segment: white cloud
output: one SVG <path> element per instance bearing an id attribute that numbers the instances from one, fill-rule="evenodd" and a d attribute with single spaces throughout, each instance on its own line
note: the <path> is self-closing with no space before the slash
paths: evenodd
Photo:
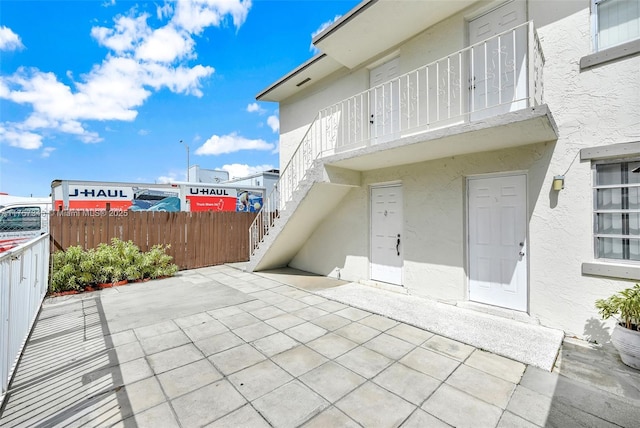
<path id="1" fill-rule="evenodd" d="M 169 174 L 165 176 L 161 176 L 156 179 L 156 183 L 165 184 L 166 184 L 178 181 L 177 178 L 177 174 L 173 173 L 169 173 Z"/>
<path id="2" fill-rule="evenodd" d="M 268 164 L 252 166 L 245 164 L 240 164 L 236 163 L 234 164 L 227 164 L 222 166 L 221 169 L 228 172 L 230 179 L 241 178 L 254 174 L 269 170 L 274 169 L 273 165 Z"/>
<path id="3" fill-rule="evenodd" d="M 275 115 L 272 115 L 267 118 L 267 124 L 275 134 L 279 131 L 279 117 Z"/>
<path id="4" fill-rule="evenodd" d="M 0 26 L 0 51 L 7 51 L 16 50 L 24 48 L 19 36 L 15 33 L 9 28 L 5 26 Z"/>
<path id="5" fill-rule="evenodd" d="M 179 33 L 175 28 L 169 27 L 163 27 L 152 32 L 140 45 L 136 51 L 136 57 L 143 60 L 167 63 L 182 58 L 195 56 L 194 50 L 195 42 L 186 32 Z"/>
<path id="6" fill-rule="evenodd" d="M 141 129 L 139 130 L 138 130 L 137 134 L 141 136 L 145 136 L 150 134 L 150 131 L 149 131 L 145 129 Z"/>
<path id="7" fill-rule="evenodd" d="M 260 114 L 264 114 L 266 111 L 265 109 L 261 108 L 258 104 L 258 103 L 253 102 L 255 103 L 248 104 L 246 110 L 247 112 L 251 113 L 256 112 Z"/>
<path id="8" fill-rule="evenodd" d="M 16 128 L 8 129 L 0 125 L 0 142 L 6 143 L 13 147 L 16 147 L 29 150 L 38 149 L 42 146 L 42 136 L 28 131 L 24 131 Z"/>
<path id="9" fill-rule="evenodd" d="M 70 134 L 87 143 L 101 141 L 100 135 L 87 129 L 86 121 L 92 120 L 109 121 L 133 121 L 137 116 L 138 110 L 155 91 L 167 89 L 173 93 L 203 97 L 202 82 L 214 73 L 214 67 L 200 64 L 191 65 L 187 62 L 196 58 L 194 37 L 209 26 L 223 24 L 228 16 L 238 29 L 244 22 L 251 5 L 251 0 L 186 0 L 156 8 L 158 17 L 170 19 L 155 29 L 148 24 L 149 14 L 137 12 L 135 6 L 125 15 L 116 16 L 111 27 L 95 26 L 90 35 L 101 45 L 110 50 L 101 63 L 95 64 L 90 71 L 75 79 L 70 71 L 65 76 L 72 84 L 62 83 L 55 74 L 31 68 L 20 68 L 11 76 L 0 76 L 0 99 L 32 108 L 22 123 L 0 123 L 3 130 L 0 140 L 14 146 L 33 149 L 41 146 L 43 137 L 40 133 L 47 131 Z M 15 43 L 20 39 L 7 27 L 0 27 L 0 43 Z M 189 21 L 187 17 L 194 17 L 194 22 Z"/>
<path id="10" fill-rule="evenodd" d="M 245 21 L 252 4 L 252 0 L 191 0 L 189 1 L 180 1 L 176 3 L 172 21 L 178 27 L 182 28 L 191 33 L 196 34 L 200 34 L 206 27 L 213 26 L 221 26 L 226 15 L 231 16 L 235 27 L 239 28 Z"/>
<path id="11" fill-rule="evenodd" d="M 333 19 L 325 22 L 320 25 L 320 27 L 311 34 L 311 39 L 312 39 L 322 32 L 341 18 L 342 15 L 336 15 Z M 310 51 L 316 52 L 317 54 L 318 50 L 311 42 L 310 47 Z"/>
<path id="12" fill-rule="evenodd" d="M 211 137 L 201 146 L 195 151 L 195 155 L 217 155 L 231 153 L 243 150 L 272 150 L 275 146 L 261 139 L 256 139 L 252 140 L 239 136 L 235 132 L 228 135 L 221 136 L 215 135 Z"/>
<path id="13" fill-rule="evenodd" d="M 41 155 L 42 158 L 46 158 L 50 157 L 51 153 L 56 150 L 55 148 L 51 147 L 47 147 L 43 148 Z"/>

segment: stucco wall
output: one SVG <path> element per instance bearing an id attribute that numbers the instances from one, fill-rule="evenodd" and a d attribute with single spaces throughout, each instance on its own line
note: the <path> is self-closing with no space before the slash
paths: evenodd
<path id="1" fill-rule="evenodd" d="M 404 282 L 411 293 L 448 301 L 465 300 L 467 291 L 465 268 L 465 177 L 469 175 L 519 170 L 528 172 L 529 230 L 530 314 L 546 325 L 563 329 L 569 334 L 600 341 L 607 340 L 609 324 L 602 324 L 593 305 L 594 301 L 628 285 L 629 281 L 581 275 L 581 264 L 594 261 L 591 163 L 579 161 L 580 148 L 640 141 L 640 56 L 626 58 L 581 71 L 579 66 L 580 58 L 592 53 L 589 0 L 554 2 L 533 0 L 529 2 L 528 15 L 536 25 L 546 60 L 544 70 L 544 102 L 548 104 L 559 131 L 559 140 L 509 150 L 458 157 L 363 173 L 363 186 L 352 191 L 331 218 L 327 218 L 292 262 L 292 266 L 323 274 L 337 275 L 350 280 L 369 279 L 369 205 L 368 200 L 369 184 L 401 179 L 404 189 L 405 223 L 404 239 L 405 249 Z M 441 23 L 398 48 L 403 72 L 461 48 L 465 38 L 464 21 L 474 10 L 468 10 Z M 368 79 L 368 70 L 362 70 L 347 77 L 360 76 L 348 84 L 345 79 L 324 99 L 315 93 L 312 104 L 322 104 L 322 100 L 359 91 Z M 565 189 L 559 192 L 551 191 L 553 175 L 566 174 Z M 281 119 L 287 123 L 300 102 L 292 102 Z"/>

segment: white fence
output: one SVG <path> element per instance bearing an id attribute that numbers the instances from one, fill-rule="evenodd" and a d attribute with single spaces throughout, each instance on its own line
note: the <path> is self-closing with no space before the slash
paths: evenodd
<path id="1" fill-rule="evenodd" d="M 3 402 L 12 376 L 40 309 L 43 300 L 46 294 L 48 283 L 49 251 L 49 235 L 45 234 L 13 249 L 0 254 L 0 407 Z"/>
<path id="2" fill-rule="evenodd" d="M 423 66 L 337 103 L 320 111 L 311 124 L 288 164 L 281 172 L 273 194 L 266 197 L 261 211 L 254 221 L 249 234 L 251 255 L 257 249 L 276 219 L 289 201 L 315 160 L 339 153 L 371 146 L 444 127 L 475 121 L 542 104 L 543 100 L 543 74 L 544 57 L 533 23 L 528 22 Z"/>

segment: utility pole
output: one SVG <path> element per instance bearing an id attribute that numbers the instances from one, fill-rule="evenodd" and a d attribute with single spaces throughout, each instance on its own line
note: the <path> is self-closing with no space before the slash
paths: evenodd
<path id="1" fill-rule="evenodd" d="M 180 144 L 182 144 L 186 147 L 187 159 L 187 182 L 190 182 L 189 170 L 190 170 L 189 150 L 189 146 L 181 140 L 180 139 Z"/>

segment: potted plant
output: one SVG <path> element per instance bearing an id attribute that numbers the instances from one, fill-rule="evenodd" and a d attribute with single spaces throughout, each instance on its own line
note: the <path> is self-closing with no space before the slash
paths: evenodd
<path id="1" fill-rule="evenodd" d="M 618 351 L 623 362 L 633 368 L 640 369 L 640 284 L 636 284 L 634 287 L 630 287 L 615 294 L 606 299 L 598 299 L 595 305 L 603 319 L 607 319 L 619 315 L 618 322 L 615 327 L 611 336 L 611 341 Z"/>

